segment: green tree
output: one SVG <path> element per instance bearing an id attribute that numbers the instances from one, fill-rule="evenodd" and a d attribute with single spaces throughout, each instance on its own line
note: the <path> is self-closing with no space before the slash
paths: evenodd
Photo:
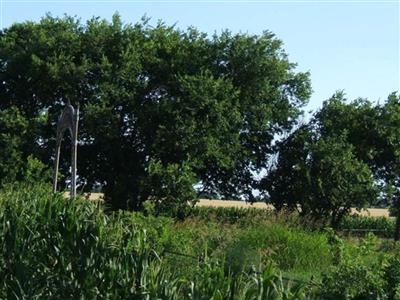
<path id="1" fill-rule="evenodd" d="M 346 136 L 328 137 L 321 136 L 319 132 L 313 131 L 311 127 L 305 125 L 292 133 L 287 140 L 283 141 L 279 146 L 279 156 L 276 165 L 261 182 L 261 188 L 269 193 L 269 200 L 278 210 L 285 208 L 292 210 L 297 209 L 301 215 L 311 216 L 315 220 L 330 220 L 331 226 L 336 227 L 344 216 L 349 213 L 352 207 L 361 209 L 376 198 L 377 192 L 373 179 L 373 175 L 367 165 L 355 157 L 353 146 L 346 142 Z"/>
<path id="2" fill-rule="evenodd" d="M 323 102 L 322 108 L 316 112 L 312 122 L 322 136 L 335 136 L 346 135 L 346 141 L 352 145 L 356 157 L 369 165 L 374 172 L 376 172 L 375 161 L 379 140 L 378 136 L 379 112 L 376 106 L 366 99 L 360 98 L 350 102 L 346 98 L 344 92 L 340 91 L 334 94 L 331 98 Z"/>
<path id="3" fill-rule="evenodd" d="M 20 113 L 16 107 L 12 107 L 0 111 L 0 154 L 1 152 L 0 161 L 0 186 L 6 183 L 12 182 L 20 178 L 23 172 L 26 156 L 24 152 L 24 146 L 27 146 L 24 140 L 27 130 L 28 124 L 25 118 Z"/>
<path id="4" fill-rule="evenodd" d="M 260 188 L 262 192 L 268 194 L 267 199 L 279 211 L 283 209 L 287 209 L 291 211 L 295 210 L 299 211 L 303 203 L 307 202 L 311 191 L 310 190 L 309 166 L 307 164 L 307 158 L 309 157 L 310 145 L 314 142 L 310 128 L 306 125 L 302 125 L 285 139 L 284 139 L 276 145 L 276 150 L 278 154 L 277 160 L 268 173 L 260 182 Z"/>
<path id="5" fill-rule="evenodd" d="M 123 23 L 117 14 L 110 23 L 95 17 L 84 24 L 71 17 L 57 18 L 46 16 L 39 23 L 27 22 L 14 24 L 0 33 L 0 111 L 16 106 L 31 126 L 39 117 L 42 121 L 28 133 L 32 151 L 44 162 L 51 166 L 55 139 L 55 125 L 62 107 L 69 99 L 74 106 L 79 103 L 81 108 L 78 165 L 79 181 L 88 189 L 100 184 L 113 207 L 140 209 L 146 195 L 140 186 L 149 178 L 148 169 L 151 161 L 158 161 L 167 173 L 168 166 L 188 164 L 196 179 L 202 184 L 204 191 L 210 191 L 225 197 L 250 197 L 255 183 L 253 172 L 267 165 L 272 150 L 271 144 L 275 136 L 291 129 L 311 93 L 308 73 L 294 72 L 295 64 L 290 62 L 282 48 L 282 42 L 269 32 L 256 36 L 226 32 L 209 37 L 193 28 L 183 31 L 160 23 L 151 27 L 146 19 L 132 25 Z M 65 174 L 69 167 L 69 155 L 63 155 L 60 167 Z"/>
<path id="6" fill-rule="evenodd" d="M 341 92 L 335 94 L 332 98 L 325 102 L 321 110 L 317 112 L 313 120 L 321 135 L 334 137 L 346 133 L 346 141 L 352 145 L 357 158 L 367 164 L 374 174 L 375 182 L 381 186 L 381 198 L 385 205 L 390 205 L 393 209 L 397 217 L 395 236 L 396 241 L 400 239 L 400 176 L 400 158 L 399 154 L 400 144 L 400 103 L 398 94 L 392 93 L 384 103 L 373 105 L 370 101 L 363 99 L 359 99 L 348 103 L 343 93 Z"/>
<path id="7" fill-rule="evenodd" d="M 400 240 L 400 96 L 395 93 L 392 93 L 384 104 L 378 107 L 379 115 L 377 142 L 375 159 L 374 163 L 377 170 L 377 177 L 385 182 L 387 189 L 394 191 L 390 196 L 389 202 L 394 210 L 396 218 L 395 236 L 394 236 L 395 240 Z"/>

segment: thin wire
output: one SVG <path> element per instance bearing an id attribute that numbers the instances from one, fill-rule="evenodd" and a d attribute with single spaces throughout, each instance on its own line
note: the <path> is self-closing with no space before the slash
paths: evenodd
<path id="1" fill-rule="evenodd" d="M 54 0 L 2 0 L 2 2 L 7 3 L 72 3 L 76 4 L 83 3 L 128 3 L 132 4 L 139 3 L 166 3 L 178 3 L 183 4 L 187 3 L 202 4 L 224 3 L 229 4 L 236 4 L 234 3 L 243 4 L 272 3 L 290 3 L 294 4 L 298 3 L 321 4 L 327 4 L 336 3 L 347 4 L 345 3 L 354 4 L 356 3 L 361 4 L 372 4 L 377 3 L 381 4 L 383 3 L 392 4 L 399 3 L 399 0 L 318 0 L 251 0 L 238 0 L 234 1 L 224 0 L 58 0 L 60 1 Z"/>

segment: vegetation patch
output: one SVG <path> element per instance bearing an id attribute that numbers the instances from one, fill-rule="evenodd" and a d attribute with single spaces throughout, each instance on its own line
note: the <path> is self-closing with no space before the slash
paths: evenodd
<path id="1" fill-rule="evenodd" d="M 206 220 L 199 213 L 182 221 L 168 217 L 147 215 L 122 211 L 105 213 L 101 203 L 77 199 L 73 201 L 66 199 L 60 194 L 53 195 L 48 187 L 16 185 L 2 190 L 0 194 L 0 241 L 1 245 L 0 266 L 0 297 L 10 299 L 43 297 L 62 298 L 96 298 L 109 299 L 131 297 L 142 299 L 225 299 L 231 297 L 235 299 L 299 299 L 326 297 L 333 295 L 347 299 L 369 299 L 376 296 L 382 299 L 393 299 L 398 296 L 399 248 L 394 244 L 390 247 L 382 248 L 383 241 L 371 234 L 364 238 L 342 239 L 331 230 L 321 232 L 305 228 L 265 212 L 227 210 L 215 209 L 215 215 Z M 240 218 L 232 218 L 232 214 L 240 214 Z M 227 216 L 228 220 L 221 219 L 221 215 Z"/>

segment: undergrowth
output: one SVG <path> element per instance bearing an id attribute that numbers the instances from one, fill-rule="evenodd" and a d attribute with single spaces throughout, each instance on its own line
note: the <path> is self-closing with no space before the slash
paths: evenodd
<path id="1" fill-rule="evenodd" d="M 200 209 L 183 221 L 124 211 L 105 212 L 100 203 L 79 199 L 73 200 L 65 199 L 62 194 L 52 194 L 47 186 L 14 185 L 0 191 L 0 299 L 110 299 L 123 298 L 146 299 L 309 299 L 313 298 L 334 299 L 400 299 L 400 251 L 399 246 L 369 234 L 362 238 L 343 238 L 331 229 L 321 231 L 303 224 L 295 217 L 274 214 L 270 211 L 227 209 Z"/>

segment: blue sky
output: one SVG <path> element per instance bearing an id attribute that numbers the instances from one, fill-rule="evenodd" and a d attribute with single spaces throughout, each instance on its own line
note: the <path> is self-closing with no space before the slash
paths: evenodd
<path id="1" fill-rule="evenodd" d="M 166 0 L 140 1 L 136 0 L 102 1 L 88 0 L 84 1 L 44 0 L 40 1 L 22 0 L 0 0 L 1 26 L 6 27 L 13 23 L 28 20 L 38 20 L 48 11 L 54 16 L 60 16 L 64 14 L 75 15 L 85 20 L 93 16 L 99 16 L 110 20 L 113 13 L 118 11 L 126 23 L 134 23 L 144 15 L 151 17 L 154 23 L 159 19 L 183 29 L 192 25 L 203 31 L 211 34 L 228 28 L 233 32 L 247 32 L 251 34 L 258 34 L 265 30 L 273 31 L 284 43 L 284 47 L 291 61 L 298 63 L 298 70 L 310 71 L 314 91 L 307 109 L 316 109 L 337 90 L 344 89 L 349 99 L 363 97 L 375 101 L 384 100 L 389 93 L 400 90 L 400 26 L 399 21 L 400 9 L 399 0 L 367 1 L 334 1 L 330 0 L 312 1 L 275 1 L 261 0 L 239 1 L 209 0 L 170 1 Z"/>

